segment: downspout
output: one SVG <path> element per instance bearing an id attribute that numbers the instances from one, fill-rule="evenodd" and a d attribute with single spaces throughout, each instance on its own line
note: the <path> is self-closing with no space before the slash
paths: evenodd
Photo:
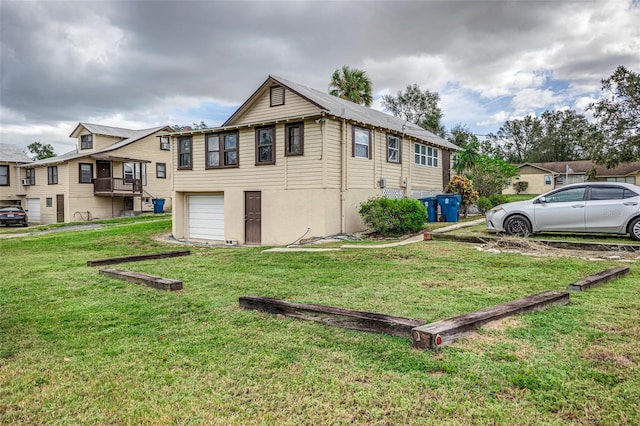
<path id="1" fill-rule="evenodd" d="M 342 140 L 341 147 L 342 150 L 341 155 L 342 160 L 341 169 L 341 180 L 340 197 L 341 219 L 341 226 L 340 224 L 341 233 L 346 233 L 346 204 L 347 170 L 347 137 L 346 139 L 347 128 L 346 121 L 343 117 L 341 124 L 341 136 Z"/>

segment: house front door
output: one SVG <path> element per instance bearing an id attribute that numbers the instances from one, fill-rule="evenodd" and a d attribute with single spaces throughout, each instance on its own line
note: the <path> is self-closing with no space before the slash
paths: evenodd
<path id="1" fill-rule="evenodd" d="M 261 244 L 261 191 L 247 191 L 245 194 L 245 244 L 257 245 Z"/>
<path id="2" fill-rule="evenodd" d="M 57 220 L 58 223 L 63 223 L 64 221 L 64 194 L 57 194 L 56 197 Z"/>
<path id="3" fill-rule="evenodd" d="M 97 174 L 97 178 L 110 178 L 111 176 L 111 162 L 107 161 L 103 161 L 98 160 L 96 163 Z"/>
<path id="4" fill-rule="evenodd" d="M 451 179 L 451 162 L 450 158 L 452 153 L 446 149 L 442 149 L 442 168 L 443 186 L 443 190 Z"/>

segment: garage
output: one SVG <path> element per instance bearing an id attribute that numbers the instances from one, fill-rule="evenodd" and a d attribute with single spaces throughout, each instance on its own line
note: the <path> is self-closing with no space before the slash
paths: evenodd
<path id="1" fill-rule="evenodd" d="M 224 195 L 193 195 L 188 197 L 188 238 L 193 239 L 218 240 L 224 240 Z"/>
<path id="2" fill-rule="evenodd" d="M 40 198 L 28 198 L 26 207 L 28 211 L 28 219 L 29 223 L 34 223 L 39 224 L 41 220 L 40 207 Z"/>

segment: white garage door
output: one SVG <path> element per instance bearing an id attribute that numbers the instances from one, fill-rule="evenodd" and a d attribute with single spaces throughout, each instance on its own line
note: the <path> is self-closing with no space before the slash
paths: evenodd
<path id="1" fill-rule="evenodd" d="M 224 240 L 224 197 L 221 195 L 213 195 L 199 196 L 188 196 L 188 237 L 195 239 L 220 240 Z"/>
<path id="2" fill-rule="evenodd" d="M 27 201 L 28 219 L 29 223 L 40 223 L 40 198 L 28 198 Z"/>

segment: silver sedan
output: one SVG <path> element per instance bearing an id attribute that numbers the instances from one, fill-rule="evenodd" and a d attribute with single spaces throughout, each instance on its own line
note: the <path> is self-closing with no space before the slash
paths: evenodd
<path id="1" fill-rule="evenodd" d="M 585 183 L 566 185 L 530 200 L 503 204 L 491 209 L 486 215 L 487 229 L 512 235 L 525 236 L 529 234 L 544 232 L 601 233 L 624 235 L 629 234 L 635 240 L 640 240 L 640 187 L 632 184 L 607 182 L 587 182 Z"/>

